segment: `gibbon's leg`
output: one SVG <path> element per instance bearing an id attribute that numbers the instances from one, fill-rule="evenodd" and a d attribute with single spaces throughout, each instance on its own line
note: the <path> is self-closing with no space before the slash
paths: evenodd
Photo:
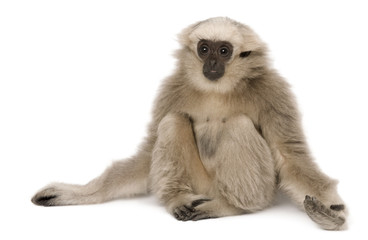
<path id="1" fill-rule="evenodd" d="M 166 115 L 160 123 L 158 129 L 158 138 L 153 152 L 150 179 L 151 189 L 158 197 L 162 201 L 166 204 L 168 210 L 179 220 L 195 220 L 236 214 L 240 211 L 234 207 L 227 204 L 227 202 L 219 198 L 214 199 L 211 193 L 212 180 L 199 157 L 198 149 L 196 144 L 191 121 L 188 116 L 178 113 Z"/>
<path id="2" fill-rule="evenodd" d="M 41 190 L 32 198 L 32 202 L 37 205 L 48 206 L 76 205 L 85 204 L 93 204 L 100 203 L 119 198 L 140 194 L 146 194 L 148 191 L 148 178 L 150 163 L 150 154 L 147 154 L 142 151 L 135 157 L 128 160 L 116 162 L 110 167 L 99 177 L 84 185 L 77 185 L 58 183 L 54 183 L 47 186 Z"/>
<path id="3" fill-rule="evenodd" d="M 244 115 L 239 115 L 217 121 L 209 120 L 208 126 L 196 127 L 197 141 L 200 146 L 200 154 L 206 168 L 215 173 L 214 185 L 219 194 L 233 206 L 246 212 L 253 212 L 264 208 L 270 205 L 273 201 L 276 187 L 276 179 L 274 163 L 270 150 L 267 144 L 256 129 L 251 119 Z M 211 139 L 217 139 L 216 143 L 207 143 L 214 140 Z M 218 132 L 213 136 L 214 131 Z"/>
<path id="4" fill-rule="evenodd" d="M 150 188 L 167 207 L 170 212 L 174 215 L 175 208 L 187 204 L 194 207 L 203 202 L 209 200 L 208 196 L 200 195 L 207 193 L 211 181 L 199 158 L 198 151 L 195 143 L 191 121 L 188 116 L 180 113 L 172 113 L 164 117 L 159 124 L 158 129 L 158 137 L 152 155 L 152 162 L 150 174 Z"/>
<path id="5" fill-rule="evenodd" d="M 327 230 L 338 230 L 346 228 L 345 220 L 347 212 L 345 206 L 336 189 L 337 181 L 331 179 L 326 175 L 320 171 L 313 161 L 309 158 L 303 158 L 303 152 L 306 147 L 294 146 L 294 154 L 300 154 L 299 158 L 295 157 L 295 159 L 287 158 L 291 156 L 280 156 L 279 168 L 280 188 L 284 190 L 298 205 L 304 208 L 309 217 L 323 228 Z M 286 150 L 284 154 L 288 154 Z"/>

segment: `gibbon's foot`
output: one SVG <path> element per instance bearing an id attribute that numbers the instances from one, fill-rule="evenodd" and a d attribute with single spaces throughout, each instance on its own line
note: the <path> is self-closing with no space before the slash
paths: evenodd
<path id="1" fill-rule="evenodd" d="M 41 196 L 36 198 L 32 198 L 32 202 L 37 205 L 42 206 L 55 206 L 53 198 L 54 199 L 58 197 L 56 195 L 52 195 L 50 196 Z"/>
<path id="2" fill-rule="evenodd" d="M 31 200 L 35 204 L 41 206 L 61 206 L 72 205 L 93 203 L 97 203 L 99 199 L 94 196 L 94 194 L 90 194 L 90 192 L 82 191 L 84 186 L 65 184 L 59 183 L 55 183 L 49 185 L 37 192 Z"/>
<path id="3" fill-rule="evenodd" d="M 193 221 L 210 218 L 210 215 L 205 211 L 201 211 L 203 210 L 196 209 L 196 207 L 208 201 L 212 201 L 209 199 L 200 199 L 192 201 L 189 205 L 184 205 L 177 207 L 173 210 L 173 214 L 176 219 L 182 221 L 194 220 Z"/>
<path id="4" fill-rule="evenodd" d="M 340 212 L 345 209 L 345 206 L 342 204 L 335 205 L 331 205 L 330 208 L 327 207 L 321 202 L 314 197 L 311 197 L 307 195 L 305 198 L 304 203 L 305 210 L 309 217 L 318 224 L 324 229 L 329 230 L 338 230 L 343 226 L 345 222 L 345 218 L 344 216 L 340 216 Z"/>
<path id="5" fill-rule="evenodd" d="M 48 207 L 51 206 L 56 206 L 61 204 L 57 204 L 57 199 L 58 197 L 59 196 L 54 193 L 56 192 L 54 188 L 47 188 L 43 190 L 42 190 L 35 195 L 31 200 L 35 205 L 44 206 Z"/>

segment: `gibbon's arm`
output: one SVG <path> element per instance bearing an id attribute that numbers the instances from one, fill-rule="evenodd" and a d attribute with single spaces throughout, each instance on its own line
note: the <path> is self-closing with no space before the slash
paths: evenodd
<path id="1" fill-rule="evenodd" d="M 308 148 L 302 128 L 299 113 L 293 96 L 289 89 L 289 86 L 281 79 L 276 78 L 262 86 L 262 90 L 263 96 L 260 97 L 264 100 L 263 107 L 260 111 L 259 119 L 262 133 L 265 139 L 269 145 L 273 156 L 276 162 L 276 170 L 279 175 L 280 185 L 281 189 L 285 190 L 301 207 L 306 195 L 312 195 L 316 194 L 320 197 L 321 188 L 325 186 L 318 187 L 319 184 L 330 184 L 331 182 L 327 176 L 320 172 L 313 160 Z"/>
<path id="2" fill-rule="evenodd" d="M 271 150 L 272 155 L 276 162 L 275 166 L 279 179 L 279 187 L 289 195 L 300 207 L 304 208 L 310 218 L 320 225 L 324 229 L 332 230 L 345 229 L 347 210 L 342 200 L 339 196 L 336 189 L 337 181 L 331 179 L 320 170 L 313 160 L 308 148 L 302 129 L 299 114 L 295 102 L 287 84 L 281 78 L 276 77 L 262 86 L 261 96 L 263 109 L 259 111 L 259 121 L 262 133 Z"/>

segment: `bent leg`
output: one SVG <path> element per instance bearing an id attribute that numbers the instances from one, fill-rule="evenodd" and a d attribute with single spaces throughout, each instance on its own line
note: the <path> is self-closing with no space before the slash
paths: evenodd
<path id="1" fill-rule="evenodd" d="M 170 114 L 163 119 L 159 125 L 158 132 L 158 139 L 153 154 L 150 178 L 151 189 L 166 205 L 168 210 L 176 219 L 184 221 L 191 220 L 197 220 L 239 214 L 243 211 L 229 205 L 224 199 L 214 196 L 212 192 L 213 180 L 209 175 L 200 158 L 193 131 L 192 123 L 186 115 L 177 113 L 178 114 Z"/>
<path id="2" fill-rule="evenodd" d="M 251 119 L 244 115 L 239 115 L 227 119 L 223 119 L 221 123 L 215 122 L 212 127 L 210 120 L 208 127 L 220 129 L 221 134 L 217 143 L 216 152 L 212 155 L 206 157 L 206 152 L 203 152 L 205 167 L 207 163 L 213 167 L 215 174 L 215 185 L 220 195 L 232 205 L 247 212 L 257 211 L 270 205 L 274 198 L 276 179 L 274 166 L 274 162 L 271 156 L 270 150 L 264 139 L 260 135 L 255 128 Z M 204 132 L 212 132 L 207 130 Z M 201 137 L 199 132 L 199 138 Z"/>
<path id="3" fill-rule="evenodd" d="M 205 195 L 208 191 L 209 187 L 211 181 L 200 159 L 194 138 L 191 121 L 186 115 L 177 113 L 167 115 L 160 123 L 158 129 L 158 136 L 156 144 L 153 151 L 150 175 L 150 188 L 158 197 L 162 202 L 166 204 L 169 211 L 173 213 L 174 208 L 182 205 L 189 204 L 200 199 L 208 199 Z"/>
<path id="4" fill-rule="evenodd" d="M 258 210 L 269 205 L 274 196 L 275 176 L 273 164 L 269 149 L 264 141 L 255 129 L 251 120 L 245 116 L 236 117 L 222 122 L 223 126 L 207 123 L 203 126 L 195 127 L 195 134 L 190 120 L 187 116 L 180 114 L 170 114 L 163 119 L 159 125 L 158 132 L 158 138 L 153 153 L 150 178 L 151 188 L 166 205 L 169 211 L 179 220 L 196 220 L 240 214 L 246 212 Z M 219 137 L 213 136 L 209 133 L 221 133 Z M 203 145 L 197 146 L 196 142 Z"/>

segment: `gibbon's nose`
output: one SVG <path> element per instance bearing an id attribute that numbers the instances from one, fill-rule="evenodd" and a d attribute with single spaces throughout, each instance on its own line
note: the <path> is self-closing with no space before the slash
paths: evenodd
<path id="1" fill-rule="evenodd" d="M 210 60 L 210 65 L 212 68 L 216 66 L 216 60 Z"/>

